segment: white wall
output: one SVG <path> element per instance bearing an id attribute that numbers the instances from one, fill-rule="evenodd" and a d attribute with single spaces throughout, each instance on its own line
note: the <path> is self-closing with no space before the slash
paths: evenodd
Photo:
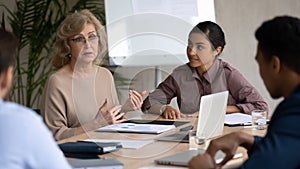
<path id="1" fill-rule="evenodd" d="M 225 60 L 229 62 L 241 72 L 257 89 L 262 95 L 269 105 L 270 110 L 269 111 L 271 115 L 281 99 L 277 100 L 273 100 L 269 95 L 259 75 L 257 64 L 254 59 L 256 52 L 256 47 L 257 43 L 254 36 L 255 30 L 261 25 L 263 21 L 270 19 L 278 15 L 291 15 L 300 17 L 300 0 L 215 0 L 216 22 L 221 25 L 225 32 L 227 44 L 224 50 L 223 57 Z"/>
<path id="2" fill-rule="evenodd" d="M 223 52 L 222 57 L 241 72 L 250 83 L 258 90 L 269 105 L 269 115 L 271 115 L 278 104 L 282 99 L 275 100 L 271 98 L 267 91 L 259 74 L 258 70 L 258 66 L 255 60 L 256 48 L 257 43 L 254 36 L 255 30 L 261 25 L 263 21 L 267 20 L 279 15 L 292 15 L 300 18 L 300 0 L 215 0 L 216 21 L 223 29 L 225 33 L 227 43 Z M 119 72 L 130 79 L 142 69 L 135 68 L 119 68 Z M 126 98 L 126 94 L 120 98 L 121 102 Z M 169 66 L 168 72 L 172 70 Z"/>
<path id="3" fill-rule="evenodd" d="M 256 51 L 256 41 L 254 36 L 254 32 L 261 24 L 265 20 L 270 19 L 278 15 L 291 15 L 300 17 L 300 0 L 215 0 L 216 22 L 221 25 L 225 32 L 227 44 L 223 53 L 223 58 L 240 71 L 246 78 L 249 81 L 257 88 L 269 105 L 271 114 L 279 101 L 280 100 L 274 100 L 270 97 L 263 84 L 258 72 L 258 67 L 254 59 Z M 136 67 L 131 69 L 127 68 L 123 70 L 121 69 L 117 70 L 125 77 L 131 78 L 141 69 Z M 12 8 L 14 4 L 13 1 L 4 0 L 0 0 L 0 3 L 8 4 Z M 127 93 L 119 99 L 122 103 L 126 97 Z M 164 68 L 167 72 L 171 71 L 172 67 Z M 0 13 L 4 10 L 0 9 Z"/>

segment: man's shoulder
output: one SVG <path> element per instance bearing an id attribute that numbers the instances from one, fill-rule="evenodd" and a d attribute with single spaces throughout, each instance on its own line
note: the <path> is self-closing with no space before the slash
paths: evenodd
<path id="1" fill-rule="evenodd" d="M 5 109 L 16 110 L 21 110 L 27 112 L 33 111 L 32 110 L 24 106 L 14 102 L 13 102 L 6 101 L 2 103 L 1 106 L 5 111 Z"/>
<path id="2" fill-rule="evenodd" d="M 10 135 L 6 137 L 8 140 L 13 139 L 18 139 L 23 140 L 30 139 L 31 136 L 43 137 L 46 127 L 43 122 L 41 116 L 40 116 L 35 112 L 31 109 L 15 103 L 9 102 L 0 105 L 0 127 L 6 129 L 0 132 L 1 135 Z M 25 141 L 26 142 L 29 140 Z"/>
<path id="3" fill-rule="evenodd" d="M 33 119 L 37 119 L 39 118 L 37 114 L 31 109 L 19 104 L 12 102 L 5 102 L 3 103 L 2 103 L 0 107 L 1 107 L 0 113 L 1 119 L 2 120 L 6 119 L 7 120 L 11 119 L 14 121 L 25 121 L 29 122 L 33 120 Z"/>
<path id="4" fill-rule="evenodd" d="M 294 93 L 290 95 L 290 96 L 286 98 L 280 103 L 279 104 L 275 110 L 272 116 L 271 123 L 280 123 L 280 125 L 277 124 L 278 127 L 284 125 L 287 129 L 288 125 L 290 127 L 294 127 L 294 125 L 300 127 L 300 125 L 298 125 L 300 118 L 300 93 Z"/>

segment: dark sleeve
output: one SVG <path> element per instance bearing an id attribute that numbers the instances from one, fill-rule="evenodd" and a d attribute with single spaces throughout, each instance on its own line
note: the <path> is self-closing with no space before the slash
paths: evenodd
<path id="1" fill-rule="evenodd" d="M 180 98 L 179 89 L 179 88 L 176 82 L 172 76 L 173 75 L 169 75 L 162 83 L 160 83 L 158 87 L 152 92 L 151 92 L 145 100 L 142 106 L 142 111 L 146 111 L 147 110 L 154 104 L 159 104 L 164 105 L 169 104 L 174 97 L 179 96 Z M 179 97 L 178 99 L 180 99 Z"/>
<path id="2" fill-rule="evenodd" d="M 268 110 L 268 106 L 266 102 L 264 101 L 262 97 L 258 92 L 236 69 L 227 70 L 227 72 L 226 73 L 229 91 L 233 98 L 236 102 L 236 106 L 245 113 L 250 114 L 252 110 Z"/>
<path id="3" fill-rule="evenodd" d="M 262 139 L 263 137 L 258 136 L 254 136 L 254 143 L 251 150 L 247 150 L 249 151 L 247 152 L 249 157 L 250 157 L 253 150 L 255 150 L 255 148 L 259 143 Z"/>
<path id="4" fill-rule="evenodd" d="M 300 119 L 298 114 L 298 117 L 296 116 L 285 117 L 277 121 L 276 124 L 273 124 L 272 127 L 269 127 L 267 135 L 263 138 L 256 138 L 255 142 L 256 142 L 250 155 L 248 159 L 240 168 L 243 169 L 263 169 L 270 168 L 274 169 L 291 168 L 300 168 L 300 159 L 299 161 L 300 153 L 300 140 L 299 142 L 300 136 L 300 128 L 298 124 Z"/>

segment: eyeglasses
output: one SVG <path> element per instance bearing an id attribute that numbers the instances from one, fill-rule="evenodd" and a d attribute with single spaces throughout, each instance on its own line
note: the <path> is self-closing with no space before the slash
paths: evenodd
<path id="1" fill-rule="evenodd" d="M 97 42 L 98 38 L 98 36 L 94 34 L 92 34 L 88 36 L 88 39 L 85 39 L 87 38 L 80 36 L 82 37 L 79 37 L 71 39 L 73 42 L 78 43 L 86 44 L 87 41 L 91 43 L 93 43 Z"/>

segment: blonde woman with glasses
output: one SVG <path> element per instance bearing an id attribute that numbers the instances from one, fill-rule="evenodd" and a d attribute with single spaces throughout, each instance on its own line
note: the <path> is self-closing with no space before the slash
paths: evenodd
<path id="1" fill-rule="evenodd" d="M 142 97 L 147 91 L 138 92 L 133 90 L 129 91 L 129 98 L 122 107 L 119 103 L 113 78 L 111 72 L 105 68 L 99 66 L 100 61 L 106 50 L 106 34 L 103 26 L 89 10 L 83 10 L 67 16 L 58 28 L 56 38 L 53 65 L 57 70 L 48 79 L 43 94 L 41 105 L 41 113 L 46 124 L 53 133 L 56 140 L 60 140 L 66 138 L 110 124 L 119 123 L 127 120 L 123 117 L 126 112 L 139 109 L 143 102 Z"/>

